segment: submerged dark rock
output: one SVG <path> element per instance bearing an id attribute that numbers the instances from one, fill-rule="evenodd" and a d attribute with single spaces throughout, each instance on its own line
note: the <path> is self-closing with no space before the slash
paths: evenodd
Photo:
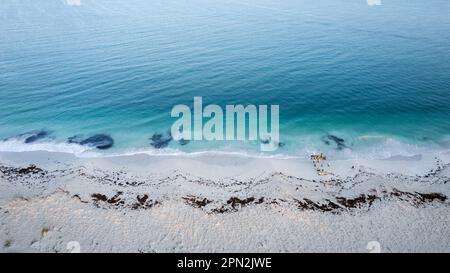
<path id="1" fill-rule="evenodd" d="M 154 142 L 161 140 L 162 136 L 162 134 L 156 133 L 149 139 L 152 140 Z"/>
<path id="2" fill-rule="evenodd" d="M 67 142 L 71 144 L 73 143 L 78 144 L 79 144 L 83 141 L 83 137 L 79 135 L 74 136 L 70 137 L 69 137 Z"/>
<path id="3" fill-rule="evenodd" d="M 333 135 L 332 135 L 329 134 L 323 137 L 322 136 L 322 141 L 327 145 L 331 145 L 331 142 L 333 142 L 336 144 L 336 148 L 339 150 L 341 150 L 345 148 L 347 148 L 347 146 L 344 139 Z"/>
<path id="4" fill-rule="evenodd" d="M 152 142 L 149 144 L 153 147 L 157 149 L 159 149 L 167 147 L 172 140 L 172 136 L 170 132 L 166 135 L 163 135 L 159 133 L 155 133 L 150 139 Z"/>
<path id="5" fill-rule="evenodd" d="M 41 139 L 48 137 L 49 133 L 46 131 L 39 131 L 37 132 L 31 136 L 27 137 L 24 142 L 27 143 L 32 143 Z"/>
<path id="6" fill-rule="evenodd" d="M 4 139 L 4 141 L 7 141 L 13 139 L 20 140 L 27 144 L 33 143 L 39 140 L 41 140 L 50 137 L 50 132 L 45 130 L 35 130 L 37 131 L 32 131 L 28 132 L 12 137 Z"/>
<path id="7" fill-rule="evenodd" d="M 103 134 L 99 134 L 88 138 L 80 142 L 81 145 L 89 145 L 94 146 L 99 149 L 107 149 L 112 147 L 114 143 L 114 141 L 110 136 Z"/>
<path id="8" fill-rule="evenodd" d="M 191 140 L 181 139 L 178 141 L 179 144 L 183 146 L 187 145 L 190 141 Z"/>
<path id="9" fill-rule="evenodd" d="M 107 149 L 111 148 L 114 144 L 114 140 L 110 136 L 102 134 L 100 134 L 98 135 L 92 136 L 80 142 L 81 145 L 90 145 L 94 146 L 98 149 Z"/>
<path id="10" fill-rule="evenodd" d="M 265 138 L 260 140 L 262 144 L 265 144 L 266 145 L 271 143 L 271 138 Z M 286 144 L 282 142 L 277 142 L 279 143 L 274 142 L 276 143 L 274 144 L 280 148 L 285 146 Z"/>
<path id="11" fill-rule="evenodd" d="M 423 137 L 419 137 L 418 140 L 421 141 L 426 142 L 434 140 L 430 137 L 426 136 L 421 136 Z"/>
<path id="12" fill-rule="evenodd" d="M 111 148 L 114 144 L 114 142 L 113 138 L 108 135 L 104 134 L 98 134 L 93 136 L 86 139 L 84 139 L 80 136 L 75 136 L 68 138 L 68 143 L 73 143 L 95 147 L 98 149 L 107 149 Z"/>

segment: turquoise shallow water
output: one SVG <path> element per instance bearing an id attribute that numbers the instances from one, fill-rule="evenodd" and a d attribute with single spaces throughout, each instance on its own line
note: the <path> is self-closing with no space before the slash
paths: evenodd
<path id="1" fill-rule="evenodd" d="M 140 150 L 153 151 L 149 139 L 156 132 L 166 133 L 174 120 L 170 116 L 170 109 L 177 104 L 192 105 L 194 96 L 202 96 L 205 104 L 280 104 L 280 136 L 285 146 L 275 152 L 280 154 L 303 155 L 313 151 L 335 152 L 336 156 L 413 154 L 428 149 L 450 149 L 450 2 L 446 0 L 384 0 L 380 6 L 369 6 L 364 0 L 286 1 L 264 0 L 215 1 L 199 0 L 176 1 L 112 0 L 79 0 L 80 5 L 67 5 L 79 1 L 49 0 L 23 1 L 17 0 L 3 0 L 0 6 L 0 138 L 8 138 L 28 131 L 45 129 L 51 132 L 40 149 L 63 143 L 72 135 L 110 134 L 115 140 L 114 147 L 104 153 L 117 153 Z M 184 146 L 172 141 L 162 152 L 184 151 L 188 152 L 216 150 L 258 152 L 259 144 L 254 142 L 192 142 Z M 329 134 L 344 138 L 347 149 L 339 150 L 324 143 L 323 137 Z M 27 150 L 27 145 L 16 142 L 0 143 L 0 150 Z"/>

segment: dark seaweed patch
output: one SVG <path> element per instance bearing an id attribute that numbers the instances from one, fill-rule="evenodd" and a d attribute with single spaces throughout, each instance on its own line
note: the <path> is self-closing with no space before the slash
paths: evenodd
<path id="1" fill-rule="evenodd" d="M 34 175 L 40 174 L 41 175 L 45 175 L 47 172 L 39 168 L 34 165 L 29 165 L 28 167 L 20 168 L 16 168 L 10 167 L 0 166 L 0 172 L 4 174 L 4 175 L 11 176 L 17 175 L 20 176 L 33 174 Z"/>
<path id="2" fill-rule="evenodd" d="M 111 205 L 117 205 L 115 206 L 123 205 L 125 204 L 124 199 L 123 201 L 120 197 L 122 194 L 122 192 L 117 192 L 113 197 L 109 198 L 105 195 L 96 193 L 97 194 L 92 194 L 91 196 L 93 200 L 97 205 L 102 202 L 107 203 Z"/>
<path id="3" fill-rule="evenodd" d="M 222 205 L 221 207 L 213 209 L 211 212 L 214 213 L 220 213 L 235 212 L 239 210 L 241 208 L 251 204 L 260 204 L 264 203 L 264 197 L 257 199 L 254 197 L 250 197 L 243 199 L 241 199 L 237 197 L 232 197 L 226 201 L 226 205 Z"/>
<path id="4" fill-rule="evenodd" d="M 160 204 L 160 202 L 151 200 L 147 194 L 145 194 L 141 196 L 139 194 L 136 198 L 137 200 L 138 201 L 131 205 L 132 210 L 133 209 L 144 209 L 151 208 L 156 205 Z"/>
<path id="5" fill-rule="evenodd" d="M 293 199 L 297 204 L 299 209 L 306 210 L 319 210 L 325 212 L 327 212 L 339 209 L 341 208 L 336 204 L 335 203 L 328 200 L 327 199 L 325 203 L 314 202 L 311 200 L 306 198 L 302 200 Z"/>
<path id="6" fill-rule="evenodd" d="M 336 201 L 341 205 L 344 207 L 349 208 L 356 208 L 361 207 L 365 205 L 371 206 L 372 204 L 378 197 L 374 195 L 365 195 L 363 194 L 354 198 L 336 197 Z"/>
<path id="7" fill-rule="evenodd" d="M 212 202 L 212 201 L 206 198 L 201 198 L 193 196 L 186 196 L 188 197 L 183 197 L 183 200 L 189 205 L 196 208 L 200 208 L 204 207 Z"/>
<path id="8" fill-rule="evenodd" d="M 447 200 L 447 196 L 444 195 L 440 193 L 417 193 L 420 197 L 423 202 L 432 202 L 435 200 L 437 200 L 443 202 Z"/>

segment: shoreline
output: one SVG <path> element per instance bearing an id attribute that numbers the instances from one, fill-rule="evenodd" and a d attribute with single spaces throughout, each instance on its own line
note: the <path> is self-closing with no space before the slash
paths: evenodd
<path id="1" fill-rule="evenodd" d="M 258 142 L 243 142 L 236 146 L 220 146 L 213 147 L 201 146 L 193 146 L 186 149 L 183 145 L 179 145 L 172 140 L 165 144 L 174 144 L 160 148 L 152 147 L 155 143 L 145 146 L 140 145 L 129 147 L 113 145 L 117 141 L 110 138 L 111 146 L 105 149 L 96 149 L 95 145 L 81 144 L 71 138 L 67 141 L 58 141 L 50 137 L 51 131 L 43 130 L 29 133 L 32 137 L 38 138 L 38 133 L 46 134 L 45 139 L 29 142 L 17 136 L 4 139 L 0 142 L 0 152 L 38 152 L 69 153 L 81 158 L 102 157 L 117 157 L 144 154 L 151 156 L 174 156 L 178 157 L 219 156 L 239 156 L 249 158 L 305 159 L 314 153 L 325 153 L 333 160 L 387 159 L 393 157 L 409 157 L 421 154 L 435 154 L 450 153 L 450 147 L 447 138 L 438 141 L 414 143 L 391 136 L 377 136 L 365 135 L 357 137 L 358 141 L 367 140 L 358 143 L 356 139 L 349 139 L 345 140 L 330 134 L 321 137 L 317 136 L 318 143 L 304 143 L 280 142 L 281 146 L 276 153 L 263 152 L 258 149 L 254 149 L 254 145 L 258 145 Z M 332 137 L 332 140 L 322 139 L 327 136 Z M 94 136 L 101 137 L 108 135 L 99 134 Z M 186 143 L 185 145 L 196 145 Z"/>
<path id="2" fill-rule="evenodd" d="M 205 252 L 250 251 L 262 252 L 281 251 L 311 251 L 366 252 L 364 240 L 379 241 L 384 251 L 449 251 L 449 237 L 450 153 L 426 154 L 414 157 L 398 157 L 381 160 L 331 160 L 324 163 L 329 175 L 322 176 L 318 173 L 312 161 L 301 159 L 245 158 L 238 156 L 205 155 L 194 157 L 135 155 L 114 157 L 80 158 L 70 153 L 36 152 L 0 152 L 0 211 L 2 251 L 67 251 L 64 243 L 77 239 L 86 252 L 132 251 L 157 252 L 191 251 Z M 242 238 L 242 242 L 230 239 L 232 235 Z M 227 228 L 216 228 L 216 224 Z"/>

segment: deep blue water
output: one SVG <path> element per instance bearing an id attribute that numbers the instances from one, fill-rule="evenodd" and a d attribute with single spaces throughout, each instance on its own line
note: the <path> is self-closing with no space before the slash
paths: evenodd
<path id="1" fill-rule="evenodd" d="M 110 134 L 116 142 L 110 152 L 141 150 L 153 151 L 149 139 L 155 132 L 167 132 L 174 120 L 170 116 L 171 108 L 178 103 L 192 105 L 194 96 L 202 96 L 205 104 L 280 104 L 280 139 L 285 145 L 276 153 L 298 155 L 318 150 L 328 152 L 335 151 L 335 146 L 323 143 L 322 136 L 331 134 L 344 139 L 348 148 L 335 152 L 344 156 L 372 154 L 386 156 L 435 149 L 450 149 L 450 0 L 382 0 L 381 6 L 369 6 L 365 0 L 325 0 L 321 1 L 267 0 L 153 0 L 80 0 L 81 5 L 68 5 L 65 0 L 1 0 L 0 10 L 0 138 L 6 138 L 30 131 L 43 129 L 51 132 L 49 139 L 41 139 L 45 143 L 64 143 L 70 135 Z M 196 151 L 213 150 L 240 151 L 258 151 L 259 145 L 253 142 L 192 142 L 184 147 L 172 141 L 166 150 Z M 15 143 L 0 143 L 0 149 L 27 149 Z"/>

